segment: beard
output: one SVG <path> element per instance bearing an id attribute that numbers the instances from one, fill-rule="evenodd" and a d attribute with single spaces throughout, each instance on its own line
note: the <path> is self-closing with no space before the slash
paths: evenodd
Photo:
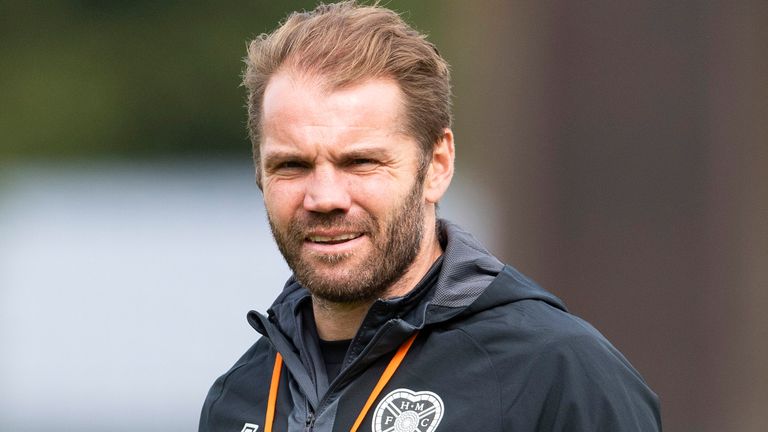
<path id="1" fill-rule="evenodd" d="M 307 288 L 314 297 L 334 303 L 356 303 L 374 300 L 381 297 L 389 288 L 403 276 L 418 255 L 424 232 L 424 222 L 425 206 L 421 198 L 423 181 L 417 177 L 416 181 L 406 197 L 394 207 L 386 221 L 369 213 L 353 218 L 341 211 L 325 213 L 304 213 L 290 221 L 286 228 L 281 230 L 268 213 L 271 231 L 281 253 L 301 285 Z M 344 228 L 350 232 L 361 232 L 368 236 L 372 248 L 363 256 L 359 256 L 362 252 L 354 252 L 339 254 L 316 254 L 304 250 L 303 245 L 312 229 Z"/>

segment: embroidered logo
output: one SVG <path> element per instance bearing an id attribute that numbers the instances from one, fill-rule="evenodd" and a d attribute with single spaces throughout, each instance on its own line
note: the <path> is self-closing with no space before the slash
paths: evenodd
<path id="1" fill-rule="evenodd" d="M 250 423 L 245 423 L 241 432 L 254 432 L 258 431 L 259 427 L 258 425 Z"/>
<path id="2" fill-rule="evenodd" d="M 433 432 L 438 426 L 444 414 L 444 407 L 442 399 L 435 393 L 427 391 L 416 392 L 403 388 L 392 391 L 379 402 L 374 412 L 371 429 L 375 432 Z"/>

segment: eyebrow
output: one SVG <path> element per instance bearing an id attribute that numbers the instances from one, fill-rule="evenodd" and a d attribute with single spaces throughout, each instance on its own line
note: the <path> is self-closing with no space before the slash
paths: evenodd
<path id="1" fill-rule="evenodd" d="M 347 160 L 361 158 L 384 158 L 389 156 L 387 148 L 379 146 L 372 146 L 370 147 L 354 148 L 350 150 L 341 153 L 341 158 Z"/>
<path id="2" fill-rule="evenodd" d="M 361 146 L 345 151 L 341 151 L 339 155 L 339 161 L 345 161 L 360 158 L 386 158 L 390 157 L 388 148 L 380 145 L 374 145 L 370 146 Z M 264 166 L 268 167 L 273 164 L 287 160 L 307 160 L 300 151 L 284 150 L 275 150 L 261 156 Z"/>

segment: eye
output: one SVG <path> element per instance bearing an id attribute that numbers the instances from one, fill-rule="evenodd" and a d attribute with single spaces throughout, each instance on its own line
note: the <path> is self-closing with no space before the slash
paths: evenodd
<path id="1" fill-rule="evenodd" d="M 266 165 L 266 172 L 269 173 L 280 176 L 293 176 L 298 175 L 305 171 L 309 167 L 308 163 L 299 159 L 283 159 L 281 160 L 275 160 L 269 161 Z"/>
<path id="2" fill-rule="evenodd" d="M 293 170 L 306 168 L 307 164 L 301 161 L 297 160 L 287 160 L 279 163 L 275 165 L 275 170 Z"/>
<path id="3" fill-rule="evenodd" d="M 351 157 L 345 161 L 344 166 L 351 172 L 362 174 L 372 173 L 376 171 L 380 167 L 382 163 L 380 159 L 376 158 L 366 157 Z"/>
<path id="4" fill-rule="evenodd" d="M 295 161 L 286 161 L 281 163 L 280 163 L 277 168 L 279 169 L 283 169 L 300 168 L 304 166 L 301 162 Z"/>

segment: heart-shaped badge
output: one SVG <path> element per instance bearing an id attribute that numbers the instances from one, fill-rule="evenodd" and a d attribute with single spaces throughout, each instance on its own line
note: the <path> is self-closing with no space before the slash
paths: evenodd
<path id="1" fill-rule="evenodd" d="M 442 399 L 435 393 L 428 391 L 415 392 L 408 389 L 401 388 L 393 391 L 386 395 L 379 403 L 374 412 L 372 423 L 372 432 L 433 432 L 438 426 L 444 414 L 444 407 Z"/>

